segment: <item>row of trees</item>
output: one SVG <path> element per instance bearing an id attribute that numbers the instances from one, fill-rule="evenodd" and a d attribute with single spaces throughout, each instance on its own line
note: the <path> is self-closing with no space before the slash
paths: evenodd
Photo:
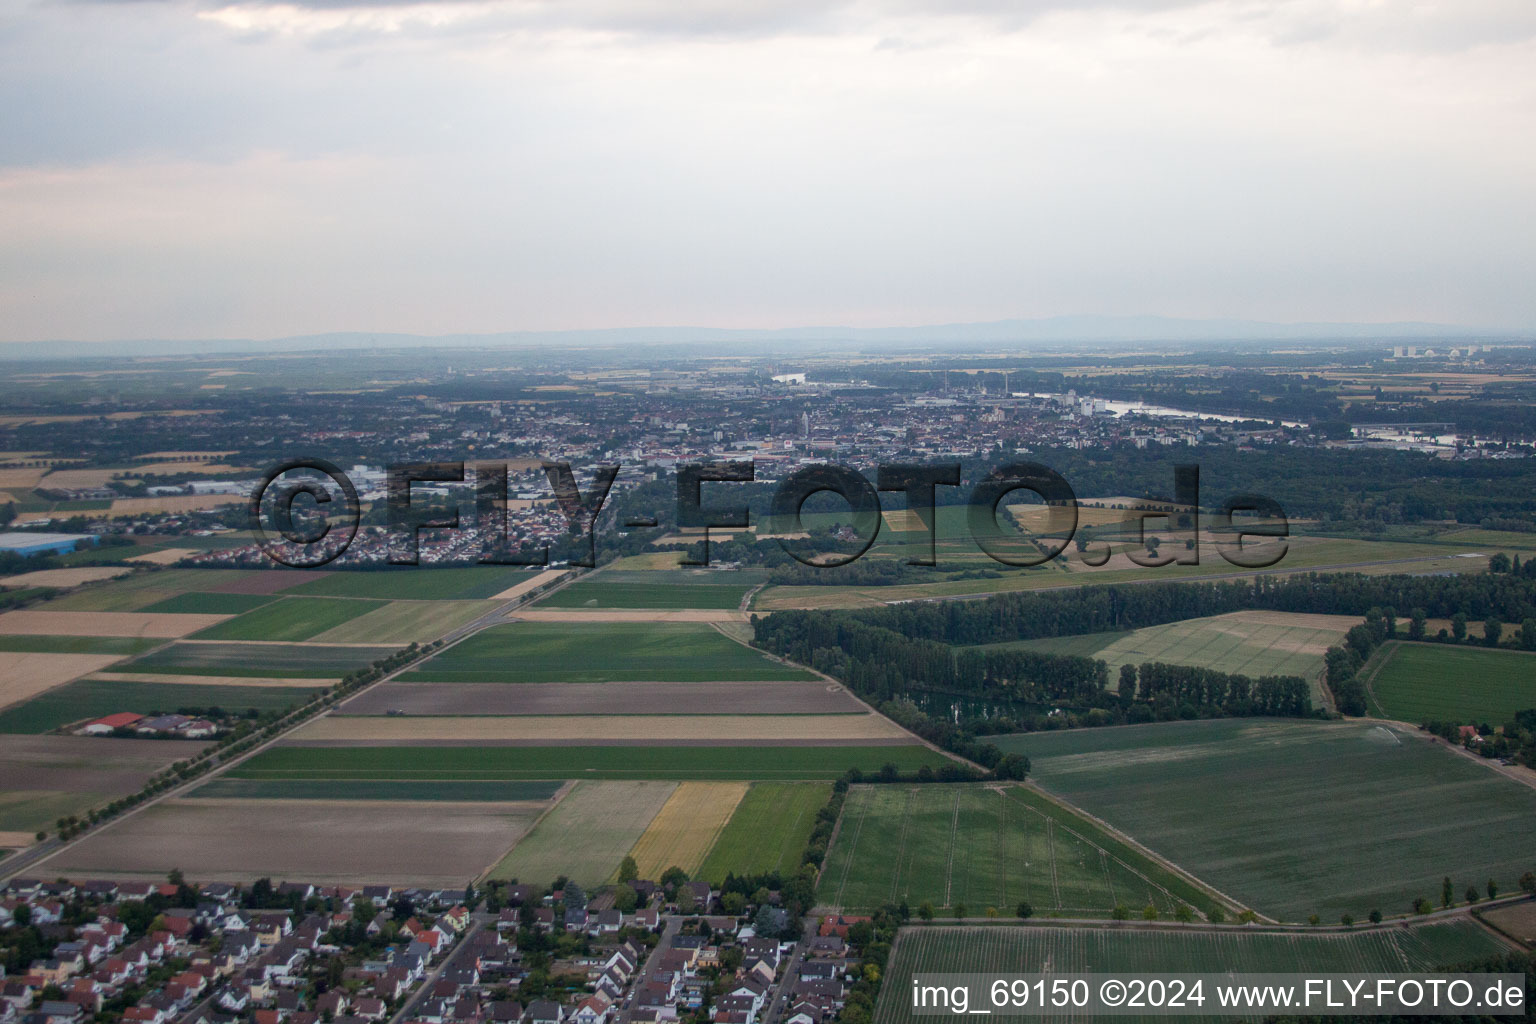
<path id="1" fill-rule="evenodd" d="M 999 595 L 981 601 L 909 603 L 847 613 L 846 618 L 915 638 L 957 645 L 973 645 L 1136 628 L 1248 609 L 1365 616 L 1371 608 L 1408 607 L 1422 610 L 1424 617 L 1517 622 L 1536 616 L 1536 576 L 1508 573 L 1445 576 L 1378 576 L 1310 573 L 1284 577 L 1264 576 L 1232 582 L 1127 584 Z"/>

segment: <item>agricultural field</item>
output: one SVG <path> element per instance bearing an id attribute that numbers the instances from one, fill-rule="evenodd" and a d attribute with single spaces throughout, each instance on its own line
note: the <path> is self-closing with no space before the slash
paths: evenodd
<path id="1" fill-rule="evenodd" d="M 660 574 L 605 572 L 591 578 L 578 581 L 539 601 L 538 606 L 548 608 L 727 609 L 736 610 L 753 586 L 732 579 L 728 574 L 712 573 L 716 578 L 725 577 L 724 581 L 708 583 L 664 583 L 645 578 Z"/>
<path id="2" fill-rule="evenodd" d="M 323 643 L 397 643 L 424 642 L 438 638 L 491 612 L 497 605 L 488 601 L 392 601 L 310 637 L 313 641 Z"/>
<path id="3" fill-rule="evenodd" d="M 330 646 L 315 644 L 256 644 L 232 642 L 183 642 L 167 646 L 119 667 L 121 671 L 139 673 L 166 673 L 188 675 L 212 675 L 333 679 L 387 657 L 399 648 L 392 646 Z"/>
<path id="4" fill-rule="evenodd" d="M 1418 731 L 1369 723 L 1223 719 L 992 737 L 1001 749 L 1030 756 L 1034 781 L 1264 915 L 1295 922 L 1315 912 L 1327 921 L 1349 912 L 1359 921 L 1377 907 L 1389 915 L 1408 912 L 1415 898 L 1437 896 L 1443 876 L 1450 874 L 1457 892 L 1493 877 L 1508 892 L 1520 874 L 1533 867 L 1527 824 L 1536 813 L 1536 791 L 1450 750 Z"/>
<path id="5" fill-rule="evenodd" d="M 0 733 L 46 733 L 72 723 L 125 711 L 147 714 L 153 711 L 171 713 L 183 708 L 205 709 L 216 706 L 232 712 L 276 710 L 302 703 L 319 690 L 287 686 L 274 687 L 152 683 L 115 680 L 81 679 L 40 694 L 21 704 L 0 711 Z"/>
<path id="6" fill-rule="evenodd" d="M 996 575 L 947 578 L 931 583 L 903 584 L 885 586 L 851 585 L 770 586 L 753 598 L 753 610 L 869 607 L 900 600 L 970 596 L 1051 588 L 1148 580 L 1190 580 L 1251 576 L 1253 571 L 1229 565 L 1210 545 L 1202 545 L 1200 565 L 1142 568 L 1117 555 L 1102 567 L 1092 568 L 1072 560 L 1072 554 L 1037 568 L 1018 568 L 1002 565 L 979 553 L 970 541 L 948 542 L 963 554 L 968 544 L 973 564 L 956 559 L 954 569 L 991 569 Z M 1310 537 L 1292 537 L 1288 553 L 1273 569 L 1284 572 L 1321 571 L 1375 572 L 1471 572 L 1486 569 L 1487 555 L 1474 549 L 1457 554 L 1453 545 Z M 940 574 L 950 556 L 941 532 L 938 553 Z"/>
<path id="7" fill-rule="evenodd" d="M 746 681 L 809 680 L 817 677 L 805 670 L 781 664 L 726 637 L 708 625 L 685 623 L 608 623 L 588 625 L 522 622 L 490 627 L 449 648 L 398 678 L 406 682 L 485 682 Z"/>
<path id="8" fill-rule="evenodd" d="M 580 782 L 518 844 L 489 871 L 489 878 L 547 885 L 563 874 L 590 888 L 606 883 L 614 876 L 622 858 L 628 854 L 676 789 L 675 784 L 667 782 L 623 781 L 589 782 Z"/>
<path id="9" fill-rule="evenodd" d="M 431 742 L 491 743 L 626 742 L 642 739 L 648 744 L 735 741 L 750 743 L 820 744 L 902 742 L 909 736 L 890 720 L 871 711 L 855 714 L 819 715 L 704 715 L 668 714 L 640 717 L 629 715 L 523 716 L 323 716 L 305 724 L 290 736 L 293 743 L 361 743 L 404 744 Z"/>
<path id="10" fill-rule="evenodd" d="M 492 598 L 529 578 L 528 571 L 510 567 L 482 566 L 447 568 L 416 566 L 370 571 L 333 571 L 291 588 L 291 593 L 314 597 L 345 597 L 387 600 L 475 600 Z"/>
<path id="11" fill-rule="evenodd" d="M 145 606 L 139 610 L 154 613 L 195 614 L 201 613 L 237 616 L 254 610 L 277 600 L 276 595 L 188 591 Z"/>
<path id="12" fill-rule="evenodd" d="M 1479 912 L 1480 917 L 1506 935 L 1511 936 L 1529 947 L 1536 946 L 1536 901 L 1528 900 Z"/>
<path id="13" fill-rule="evenodd" d="M 827 804 L 831 791 L 829 785 L 817 783 L 760 783 L 752 783 L 694 876 L 718 884 L 730 874 L 752 875 L 776 872 L 788 875 L 798 870 L 818 812 Z"/>
<path id="14" fill-rule="evenodd" d="M 1023 900 L 1039 913 L 1078 917 L 1107 916 L 1119 904 L 1138 912 L 1151 904 L 1166 918 L 1183 902 L 1204 913 L 1216 902 L 1214 896 L 1147 858 L 1093 824 L 1022 786 L 932 785 L 864 786 L 850 788 L 836 840 L 828 854 L 817 902 L 849 911 L 868 910 L 890 903 L 932 904 L 942 916 L 963 907 L 978 916 L 990 906 L 1008 914 Z"/>
<path id="15" fill-rule="evenodd" d="M 262 641 L 303 641 L 386 606 L 382 602 L 353 599 L 349 600 L 314 598 L 282 597 L 196 633 L 195 639 L 229 641 L 257 640 Z"/>
<path id="16" fill-rule="evenodd" d="M 15 652 L 8 652 L 0 660 L 0 707 L 26 701 L 54 687 L 111 664 L 120 659 L 119 655 L 109 654 Z"/>
<path id="17" fill-rule="evenodd" d="M 226 620 L 229 616 L 205 614 L 165 614 L 134 612 L 86 611 L 56 611 L 45 608 L 0 612 L 0 634 L 62 636 L 138 637 L 165 639 L 179 638 L 206 629 Z"/>
<path id="18" fill-rule="evenodd" d="M 558 781 L 528 782 L 359 781 L 351 780 L 345 783 L 344 795 L 347 800 L 486 802 L 514 802 L 551 800 L 557 795 L 564 784 Z M 211 780 L 188 794 L 188 798 L 241 798 L 271 800 L 336 800 L 339 794 L 337 784 L 332 782 L 299 780 L 252 780 L 221 777 Z"/>
<path id="19" fill-rule="evenodd" d="M 79 813 L 140 789 L 147 778 L 174 762 L 192 755 L 205 747 L 203 743 L 102 738 L 7 735 L 0 745 L 0 776 L 6 780 L 4 793 L 0 793 L 0 832 L 21 832 L 30 834 L 40 829 L 52 830 L 58 817 Z"/>
<path id="20" fill-rule="evenodd" d="M 377 716 L 396 709 L 408 716 L 439 715 L 515 715 L 519 716 L 624 715 L 864 715 L 867 708 L 840 685 L 820 681 L 765 684 L 741 682 L 528 683 L 514 686 L 480 683 L 380 683 L 347 700 L 332 713 L 337 716 Z"/>
<path id="21" fill-rule="evenodd" d="M 655 879 L 670 867 L 680 867 L 691 875 L 695 874 L 715 844 L 739 803 L 748 791 L 747 783 L 694 781 L 679 783 L 629 853 L 635 858 L 640 878 Z"/>
<path id="22" fill-rule="evenodd" d="M 872 773 L 888 762 L 909 773 L 925 764 L 936 768 L 948 759 L 916 743 L 903 745 L 820 746 L 683 745 L 645 746 L 283 746 L 270 749 L 231 769 L 228 777 L 254 779 L 349 780 L 353 779 L 482 780 L 629 779 L 633 780 L 814 781 L 834 779 L 852 767 Z"/>
<path id="23" fill-rule="evenodd" d="M 28 635 L 22 636 L 0 635 L 0 652 L 32 652 L 74 654 L 108 654 L 128 656 L 142 653 L 158 645 L 158 641 L 149 638 L 117 637 L 67 636 Z"/>
<path id="24" fill-rule="evenodd" d="M 904 929 L 898 936 L 886 974 L 903 980 L 919 972 L 998 974 L 1050 971 L 1064 974 L 1111 971 L 1132 973 L 1215 972 L 1348 972 L 1373 973 L 1430 971 L 1506 953 L 1510 948 L 1471 921 L 1451 923 L 1324 933 L 1244 931 L 1145 931 L 1092 928 L 1028 927 L 925 927 Z M 918 1024 L 935 1018 L 912 1014 L 909 987 L 891 983 L 883 987 L 874 1016 L 875 1024 Z M 1117 1020 L 1140 1019 L 1120 1015 Z"/>
<path id="25" fill-rule="evenodd" d="M 1443 721 L 1500 725 L 1512 720 L 1515 712 L 1536 708 L 1536 655 L 1522 652 L 1394 641 L 1382 646 L 1363 675 L 1374 711 L 1384 717 L 1410 722 Z"/>
<path id="26" fill-rule="evenodd" d="M 1314 705 L 1322 706 L 1321 676 L 1326 648 L 1339 643 L 1347 630 L 1362 621 L 1356 617 L 1260 611 L 1242 611 L 1217 616 L 1185 620 L 1131 631 L 1014 642 L 988 646 L 1085 655 L 1107 662 L 1111 686 L 1117 680 L 1121 665 L 1154 662 L 1200 667 L 1257 678 L 1268 675 L 1298 675 L 1312 682 Z"/>
<path id="27" fill-rule="evenodd" d="M 171 869 L 182 869 L 190 879 L 248 883 L 262 877 L 336 884 L 388 883 L 460 887 L 498 861 L 548 807 L 548 802 L 478 803 L 439 802 L 426 814 L 418 803 L 388 801 L 217 799 L 168 799 L 110 824 L 45 862 L 49 873 L 106 878 L 163 878 Z"/>

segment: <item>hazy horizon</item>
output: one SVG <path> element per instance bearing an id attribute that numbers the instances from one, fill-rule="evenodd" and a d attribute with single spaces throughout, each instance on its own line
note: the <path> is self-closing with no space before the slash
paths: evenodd
<path id="1" fill-rule="evenodd" d="M 0 20 L 0 75 L 11 117 L 0 142 L 0 341 L 273 338 L 340 332 L 463 334 L 701 324 L 727 329 L 955 324 L 1087 314 L 1316 323 L 1436 323 L 1474 331 L 1536 331 L 1536 189 L 1536 7 L 1521 0 L 1370 4 L 1364 0 L 1033 0 L 1027 3 L 838 2 L 641 4 L 520 0 L 30 0 Z"/>

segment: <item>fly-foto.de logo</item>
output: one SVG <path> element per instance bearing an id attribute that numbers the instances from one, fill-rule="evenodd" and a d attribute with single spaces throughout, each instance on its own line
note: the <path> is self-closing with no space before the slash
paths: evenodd
<path id="1" fill-rule="evenodd" d="M 906 561 L 913 565 L 937 566 L 935 526 L 941 488 L 962 487 L 960 463 L 879 465 L 874 479 L 848 466 L 824 463 L 805 466 L 777 480 L 770 507 L 775 539 L 794 560 L 817 569 L 848 565 L 870 551 L 884 523 L 880 492 L 902 494 L 906 509 L 925 529 Z M 509 473 L 504 463 L 416 462 L 388 466 L 386 491 L 387 561 L 395 565 L 419 565 L 421 531 L 476 531 L 488 545 L 480 563 L 530 566 L 550 564 L 548 545 L 528 550 L 509 544 Z M 1288 552 L 1289 524 L 1280 503 L 1260 494 L 1235 494 L 1202 511 L 1199 466 L 1183 465 L 1174 468 L 1172 511 L 1132 513 L 1125 521 L 1137 546 L 1126 555 L 1142 567 L 1200 565 L 1202 527 L 1224 561 L 1243 570 L 1275 566 Z M 341 469 L 321 458 L 288 459 L 266 472 L 247 502 L 250 527 L 258 545 L 275 562 L 294 567 L 322 567 L 345 553 L 358 533 L 363 510 L 356 486 Z M 1081 506 L 1068 480 L 1044 464 L 1022 461 L 1003 464 L 972 483 L 962 503 L 965 530 L 974 546 L 998 564 L 1023 568 L 1039 566 L 1063 554 L 1078 533 Z M 752 526 L 749 505 L 730 499 L 728 488 L 712 486 L 707 504 L 703 486 L 760 483 L 753 460 L 685 463 L 676 469 L 676 527 L 702 531 L 703 557 L 685 564 L 709 565 L 709 529 L 740 531 Z M 574 548 L 568 564 L 593 568 L 597 563 L 597 524 L 621 468 L 619 464 L 597 465 L 583 487 L 569 462 L 545 461 L 541 464 Z M 835 494 L 848 504 L 848 523 L 834 552 L 809 553 L 796 541 L 805 537 L 804 507 L 814 494 Z M 1024 535 L 1004 525 L 1004 501 L 1021 492 L 1033 494 L 1045 517 Z M 418 499 L 415 484 L 473 489 L 473 513 L 466 518 L 457 504 Z M 1079 559 L 1089 567 L 1106 564 L 1110 549 L 1079 543 Z M 630 514 L 619 525 L 627 529 L 659 526 L 659 516 Z M 1149 538 L 1145 522 L 1165 515 L 1171 528 Z"/>

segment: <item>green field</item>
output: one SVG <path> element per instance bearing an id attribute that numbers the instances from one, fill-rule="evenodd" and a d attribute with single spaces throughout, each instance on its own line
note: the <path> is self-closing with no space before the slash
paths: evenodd
<path id="1" fill-rule="evenodd" d="M 690 582 L 662 583 L 645 577 L 655 574 L 606 572 L 595 577 L 576 582 L 559 590 L 538 603 L 545 607 L 581 608 L 732 609 L 736 609 L 752 587 L 724 573 L 726 581 L 708 583 Z"/>
<path id="2" fill-rule="evenodd" d="M 188 794 L 189 798 L 229 798 L 311 800 L 455 801 L 492 802 L 542 801 L 552 798 L 563 783 L 556 781 L 499 781 L 477 782 L 403 781 L 349 781 L 342 791 L 332 782 L 303 780 L 263 780 L 222 777 L 211 781 Z"/>
<path id="3" fill-rule="evenodd" d="M 818 812 L 826 805 L 830 795 L 830 787 L 819 783 L 755 783 L 740 802 L 697 874 L 698 878 L 720 884 L 728 874 L 759 874 L 777 872 L 788 875 L 798 870 Z"/>
<path id="4" fill-rule="evenodd" d="M 1470 920 L 1405 929 L 1399 927 L 1332 933 L 1241 931 L 1148 931 L 1046 927 L 924 927 L 904 929 L 898 936 L 885 974 L 902 982 L 883 986 L 874 1017 L 875 1024 L 922 1024 L 938 1018 L 912 1014 L 909 978 L 918 973 L 965 973 L 1009 975 L 1040 970 L 1046 964 L 1053 973 L 1304 972 L 1410 973 L 1477 962 L 1510 949 Z M 1147 1021 L 1177 1019 L 1172 1017 L 1146 1017 Z M 1115 1020 L 1141 1019 L 1131 1016 L 1116 1016 Z M 1207 992 L 1207 1007 L 1215 998 Z"/>
<path id="5" fill-rule="evenodd" d="M 1536 655 L 1522 652 L 1417 643 L 1393 642 L 1380 651 L 1367 673 L 1369 693 L 1382 716 L 1410 722 L 1442 721 L 1501 725 L 1512 720 L 1516 711 L 1536 708 Z"/>
<path id="6" fill-rule="evenodd" d="M 902 901 L 914 908 L 926 901 L 942 912 L 963 905 L 978 917 L 990 906 L 1010 915 L 1021 900 L 1029 902 L 1037 913 L 1070 916 L 1108 916 L 1118 903 L 1138 913 L 1150 903 L 1166 918 L 1183 902 L 1205 914 L 1215 903 L 1215 897 L 1150 860 L 1086 820 L 1024 788 L 965 785 L 865 786 L 851 788 L 836 840 L 828 856 L 817 901 L 846 910 L 867 910 Z"/>
<path id="7" fill-rule="evenodd" d="M 336 678 L 393 654 L 398 648 L 389 646 L 357 647 L 300 645 L 223 643 L 176 643 L 113 669 L 122 672 L 293 678 Z"/>
<path id="8" fill-rule="evenodd" d="M 194 634 L 194 638 L 200 640 L 220 640 L 303 641 L 384 606 L 381 602 L 353 599 L 349 600 L 287 597 L 268 603 Z"/>
<path id="9" fill-rule="evenodd" d="M 275 595 L 266 595 L 227 593 L 187 592 L 138 608 L 142 612 L 192 614 L 217 614 L 240 615 L 269 604 L 278 599 Z"/>
<path id="10" fill-rule="evenodd" d="M 0 651 L 21 652 L 116 654 L 128 655 L 139 654 L 164 642 L 160 640 L 136 637 L 41 636 L 7 635 L 0 637 Z"/>
<path id="11" fill-rule="evenodd" d="M 1083 655 L 1105 661 L 1112 687 L 1123 665 L 1156 662 L 1199 667 L 1256 678 L 1269 675 L 1299 675 L 1313 684 L 1313 704 L 1321 705 L 1322 697 L 1319 681 L 1325 648 L 1340 642 L 1348 628 L 1360 620 L 1339 616 L 1296 616 L 1275 612 L 1241 612 L 1232 614 L 1186 620 L 1124 632 L 1108 632 L 988 645 L 979 649 L 1024 649 L 1047 653 Z"/>
<path id="12" fill-rule="evenodd" d="M 468 601 L 393 601 L 311 637 L 317 642 L 354 643 L 398 643 L 423 642 L 435 639 L 492 611 L 497 605 L 482 600 Z"/>
<path id="13" fill-rule="evenodd" d="M 215 706 L 231 712 L 243 712 L 247 709 L 274 710 L 302 703 L 318 691 L 310 688 L 148 683 L 83 679 L 48 691 L 24 703 L 0 712 L 0 733 L 45 733 L 79 720 L 95 718 L 118 712 L 149 713 L 153 711 L 172 713 L 181 708 L 207 708 Z"/>
<path id="14" fill-rule="evenodd" d="M 937 767 L 947 759 L 920 744 L 840 747 L 671 746 L 461 747 L 383 746 L 355 747 L 279 747 L 270 749 L 231 770 L 229 777 L 253 779 L 286 779 L 525 780 L 582 779 L 685 780 L 689 779 L 814 781 L 834 779 L 853 766 L 872 773 L 889 761 L 906 773 L 926 764 Z"/>
<path id="15" fill-rule="evenodd" d="M 486 876 L 490 878 L 545 885 L 564 875 L 591 889 L 612 879 L 623 857 L 627 855 L 676 787 L 668 782 L 621 781 L 578 783 Z"/>
<path id="16" fill-rule="evenodd" d="M 399 678 L 406 682 L 501 682 L 742 681 L 803 680 L 817 678 L 807 671 L 773 662 L 759 652 L 732 641 L 705 623 L 588 623 L 520 622 L 488 628 L 451 647 Z"/>
<path id="17" fill-rule="evenodd" d="M 416 566 L 372 571 L 335 571 L 290 589 L 289 593 L 311 596 L 353 597 L 389 600 L 461 600 L 489 598 L 527 579 L 527 571 L 515 568 L 491 566 L 436 568 Z"/>
<path id="18" fill-rule="evenodd" d="M 1522 873 L 1536 867 L 1528 825 L 1536 814 L 1536 791 L 1443 748 L 1422 734 L 1373 724 L 1226 719 L 992 737 L 998 747 L 1030 756 L 1033 781 L 1129 835 L 1187 871 L 1267 916 L 1295 921 L 1315 912 L 1328 921 L 1348 912 L 1361 921 L 1373 907 L 1389 914 L 1407 913 L 1416 897 L 1438 899 L 1442 877 L 1450 874 L 1457 894 L 1492 877 L 1508 892 Z"/>

